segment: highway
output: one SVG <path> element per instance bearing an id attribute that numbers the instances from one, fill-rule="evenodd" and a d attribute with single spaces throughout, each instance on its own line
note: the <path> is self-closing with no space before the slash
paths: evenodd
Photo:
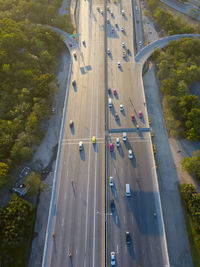
<path id="1" fill-rule="evenodd" d="M 161 211 L 158 203 L 158 189 L 155 182 L 155 172 L 154 161 L 151 146 L 151 138 L 149 132 L 143 132 L 149 128 L 145 101 L 143 93 L 141 68 L 140 63 L 136 64 L 133 59 L 134 55 L 133 38 L 133 29 L 132 6 L 131 1 L 122 1 L 121 9 L 125 10 L 125 16 L 122 16 L 119 5 L 109 4 L 110 8 L 114 15 L 112 17 L 110 11 L 107 12 L 107 16 L 110 22 L 107 26 L 107 46 L 111 51 L 111 55 L 107 55 L 108 77 L 108 88 L 112 88 L 112 94 L 108 95 L 113 99 L 113 108 L 108 108 L 109 136 L 109 141 L 114 143 L 114 152 L 108 152 L 108 166 L 107 175 L 114 177 L 114 188 L 109 187 L 109 183 L 107 180 L 108 196 L 107 200 L 108 214 L 112 213 L 112 216 L 107 215 L 108 221 L 107 239 L 108 247 L 107 253 L 109 266 L 109 258 L 112 251 L 116 252 L 116 266 L 139 266 L 143 267 L 148 266 L 166 266 L 167 262 L 167 258 L 165 252 L 165 242 L 161 220 Z M 131 245 L 127 246 L 125 240 L 125 231 L 130 231 L 132 240 Z M 132 196 L 128 198 L 125 193 L 125 184 L 130 184 Z M 128 140 L 123 143 L 121 128 L 125 131 L 135 131 L 127 133 Z M 131 56 L 127 55 L 123 60 L 123 51 L 127 51 L 128 48 L 131 52 Z M 116 204 L 113 213 L 110 206 L 112 198 Z M 128 154 L 129 149 L 133 150 L 133 159 L 129 159 Z M 116 147 L 116 137 L 119 137 L 121 144 L 119 148 Z M 140 23 L 136 23 L 136 30 L 139 34 L 142 31 L 139 27 Z M 120 104 L 124 106 L 124 112 L 119 111 Z M 131 114 L 134 114 L 136 119 L 133 123 L 131 119 Z M 143 119 L 139 118 L 139 109 L 143 114 Z M 115 115 L 116 111 L 119 115 L 119 120 L 115 120 Z M 121 64 L 121 69 L 116 65 L 119 60 Z M 117 95 L 113 95 L 113 89 L 116 89 Z M 152 214 L 156 211 L 157 215 L 156 219 Z M 126 48 L 121 47 L 123 41 L 125 44 Z M 120 31 L 122 25 L 126 31 Z M 139 18 L 139 11 L 134 11 Z M 119 28 L 114 27 L 117 22 Z M 139 125 L 139 130 L 136 129 L 136 125 Z M 116 29 L 112 34 L 112 28 Z M 111 129 L 116 131 L 111 133 Z"/>
<path id="2" fill-rule="evenodd" d="M 105 207 L 105 173 L 104 129 L 104 33 L 104 17 L 99 14 L 92 14 L 88 1 L 80 1 L 79 30 L 80 34 L 79 46 L 76 50 L 77 59 L 73 58 L 72 76 L 72 80 L 76 80 L 76 86 L 71 86 L 69 92 L 65 129 L 62 147 L 59 174 L 59 186 L 54 231 L 55 236 L 52 242 L 52 254 L 50 262 L 50 266 L 81 266 L 85 267 L 96 266 L 105 266 L 104 262 L 105 246 L 105 231 L 104 227 Z M 78 147 L 79 141 L 83 142 L 84 149 L 80 152 Z M 92 136 L 96 136 L 97 141 L 96 145 L 91 143 Z M 70 129 L 69 124 L 70 119 L 74 121 L 74 127 Z M 68 257 L 68 253 L 72 253 L 72 258 Z M 81 41 L 85 39 L 85 46 Z"/>
<path id="3" fill-rule="evenodd" d="M 76 86 L 70 85 L 67 107 L 66 119 L 59 166 L 55 220 L 51 245 L 50 262 L 49 266 L 62 266 L 99 267 L 110 266 L 110 251 L 116 251 L 116 266 L 167 267 L 167 258 L 157 184 L 155 180 L 155 172 L 145 100 L 143 94 L 141 63 L 134 63 L 132 1 L 121 1 L 121 7 L 125 12 L 125 17 L 121 16 L 119 4 L 109 3 L 110 9 L 114 13 L 106 12 L 110 24 L 104 24 L 105 13 L 103 0 L 96 0 L 92 1 L 80 1 L 79 14 L 79 40 L 77 48 L 72 52 L 73 62 L 71 81 L 76 80 Z M 105 107 L 105 90 L 108 98 L 108 88 L 118 90 L 116 95 L 110 94 L 114 104 L 112 108 Z M 131 246 L 127 247 L 124 235 L 126 231 L 130 231 L 132 240 Z M 127 198 L 125 194 L 125 183 L 130 183 L 132 196 Z M 111 54 L 106 57 L 107 71 L 105 77 L 104 60 L 106 47 L 111 50 Z M 121 53 L 127 49 L 122 48 L 122 42 L 131 50 L 124 60 Z M 128 133 L 128 139 L 125 144 L 122 140 L 122 132 L 124 128 Z M 112 191 L 109 184 L 109 176 L 114 176 L 114 185 Z M 108 145 L 111 140 L 114 144 L 114 152 L 109 152 Z M 118 150 L 115 143 L 116 137 L 120 137 L 121 145 Z M 133 151 L 133 160 L 128 159 L 128 151 L 131 147 Z M 111 213 L 110 202 L 113 198 L 115 203 L 115 209 Z M 96 135 L 97 144 L 92 144 L 91 138 Z M 79 151 L 79 141 L 83 142 L 84 149 Z M 119 109 L 120 103 L 125 107 L 123 113 Z M 114 115 L 117 111 L 120 120 L 116 121 Z M 69 124 L 71 119 L 75 125 L 70 129 Z M 131 119 L 132 114 L 136 115 L 134 124 Z M 143 117 L 139 118 L 139 110 L 142 111 Z M 116 65 L 119 60 L 121 64 L 121 69 Z M 120 31 L 121 25 L 125 29 L 124 33 Z M 107 46 L 104 46 L 105 36 L 105 28 Z M 103 15 L 96 8 L 103 10 Z M 108 85 L 105 89 L 105 80 Z M 115 27 L 116 22 L 120 28 Z M 152 216 L 155 211 L 157 216 Z M 105 133 L 105 125 L 108 131 Z M 73 56 L 74 51 L 77 56 Z M 67 256 L 71 253 L 72 257 Z"/>

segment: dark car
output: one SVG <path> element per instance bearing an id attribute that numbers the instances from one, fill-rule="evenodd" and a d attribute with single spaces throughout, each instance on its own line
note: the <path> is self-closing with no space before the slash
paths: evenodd
<path id="1" fill-rule="evenodd" d="M 72 84 L 75 88 L 76 84 L 76 81 L 74 80 L 73 79 Z"/>
<path id="2" fill-rule="evenodd" d="M 125 240 L 127 245 L 130 245 L 131 243 L 131 237 L 130 232 L 126 231 L 125 234 Z"/>

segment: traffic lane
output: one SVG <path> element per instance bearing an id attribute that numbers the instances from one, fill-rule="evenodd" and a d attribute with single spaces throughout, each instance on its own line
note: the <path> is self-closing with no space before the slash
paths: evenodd
<path id="1" fill-rule="evenodd" d="M 87 156 L 91 152 L 90 166 L 82 161 L 79 155 L 80 154 L 75 145 L 65 145 L 66 148 L 64 153 L 68 159 L 68 168 L 62 168 L 61 175 L 62 175 L 61 180 L 60 192 L 57 205 L 58 209 L 56 214 L 55 241 L 51 266 L 70 266 L 70 261 L 68 260 L 67 253 L 71 252 L 73 256 L 73 263 L 77 265 L 85 263 L 88 266 L 94 266 L 93 259 L 97 260 L 101 263 L 101 254 L 99 251 L 99 246 L 101 249 L 101 239 L 99 242 L 95 239 L 97 230 L 95 225 L 101 225 L 101 217 L 96 213 L 96 209 L 100 211 L 102 201 L 101 200 L 102 195 L 99 189 L 101 185 L 102 173 L 96 170 L 100 167 L 96 164 L 102 165 L 101 160 L 102 154 L 100 146 L 99 149 L 99 154 L 96 153 L 91 143 L 83 148 Z M 73 147 L 69 156 L 69 146 Z M 79 168 L 74 164 L 74 160 L 78 164 Z M 101 233 L 101 228 L 97 231 Z"/>
<path id="2" fill-rule="evenodd" d="M 118 249 L 121 261 L 121 254 L 126 255 L 125 260 L 129 259 L 131 261 L 136 260 L 137 263 L 142 263 L 147 264 L 147 259 L 150 266 L 162 266 L 158 265 L 164 262 L 160 250 L 163 240 L 163 234 L 158 226 L 157 219 L 153 216 L 153 212 L 155 209 L 155 199 L 157 192 L 154 192 L 151 179 L 152 178 L 151 163 L 144 166 L 138 166 L 139 162 L 149 162 L 148 155 L 149 154 L 148 147 L 149 142 L 148 139 L 142 142 L 137 140 L 131 141 L 131 136 L 129 139 L 138 163 L 136 169 L 128 158 L 127 153 L 124 153 L 125 156 L 123 161 L 116 156 L 116 162 L 113 163 L 113 157 L 111 161 L 115 166 L 113 176 L 117 173 L 116 184 L 117 193 L 113 194 L 118 196 L 115 201 L 116 205 L 115 221 L 118 215 L 118 225 L 113 219 L 113 225 L 118 233 L 114 233 L 114 238 L 117 238 Z M 129 229 L 134 229 L 134 232 L 132 236 L 134 240 L 133 247 L 128 250 L 124 249 L 127 247 L 122 244 L 120 254 L 120 241 L 123 236 L 121 236 L 121 232 L 125 233 Z M 132 195 L 129 199 L 125 195 L 125 184 L 129 182 L 132 190 Z M 157 254 L 158 252 L 160 256 L 156 256 L 149 260 L 151 254 Z M 122 144 L 122 148 L 126 151 L 124 144 Z M 143 258 L 145 254 L 145 260 Z M 123 167 L 123 162 L 125 163 Z M 125 253 L 129 253 L 129 255 Z"/>
<path id="3" fill-rule="evenodd" d="M 88 104 L 91 104 L 87 101 L 85 102 L 87 103 L 86 107 L 91 106 L 93 106 Z M 80 140 L 78 137 L 77 140 L 74 141 L 77 142 L 77 150 L 78 148 L 78 140 Z M 78 95 L 80 96 L 82 94 L 79 93 Z M 80 130 L 76 131 L 78 134 L 79 131 Z M 71 110 L 70 108 L 69 106 L 69 110 Z M 78 127 L 80 124 L 79 122 Z M 74 107 L 74 105 L 71 106 Z M 93 88 L 92 90 L 94 91 Z M 67 130 L 69 129 L 68 127 Z M 77 99 L 78 99 L 78 98 L 77 97 Z M 74 103 L 73 102 L 73 104 L 74 104 Z M 84 108 L 83 107 L 83 109 L 84 109 Z M 69 112 L 70 112 L 71 111 L 69 111 Z M 68 141 L 69 141 L 69 140 L 68 139 Z M 86 156 L 87 158 L 87 155 Z M 80 242 L 79 241 L 79 243 L 80 243 Z"/>
<path id="4" fill-rule="evenodd" d="M 79 184 L 81 180 L 77 178 L 81 175 L 76 172 L 74 164 L 78 159 L 79 155 L 78 146 L 71 144 L 63 145 L 63 149 L 61 165 L 60 170 L 60 185 L 57 203 L 57 210 L 55 215 L 56 217 L 55 231 L 56 239 L 55 237 L 56 244 L 55 242 L 54 252 L 53 256 L 55 256 L 52 261 L 52 266 L 61 266 L 66 263 L 67 265 L 67 253 L 69 252 L 73 253 L 75 259 L 75 253 L 74 248 L 73 237 L 72 233 L 74 232 L 73 227 L 75 218 L 79 217 L 81 215 L 78 209 L 78 204 L 79 198 L 77 198 L 77 194 L 79 191 Z M 87 173 L 87 165 L 83 162 L 79 165 L 83 173 Z M 76 227 L 78 232 L 80 227 L 77 225 Z M 82 184 L 85 185 L 86 183 Z"/>
<path id="5" fill-rule="evenodd" d="M 111 129 L 116 128 L 116 129 L 121 128 L 136 128 L 137 124 L 141 128 L 148 127 L 146 108 L 141 82 L 137 75 L 137 70 L 135 73 L 136 67 L 135 69 L 135 64 L 131 63 L 132 64 L 128 64 L 124 65 L 124 72 L 122 73 L 118 70 L 116 65 L 114 71 L 112 68 L 112 74 L 115 73 L 114 76 L 117 79 L 113 79 L 113 88 L 115 88 L 117 92 L 116 96 L 112 93 L 113 94 L 107 97 L 112 98 L 113 103 L 113 107 L 109 109 L 109 126 Z M 111 77 L 111 70 L 110 72 L 111 66 L 108 70 L 108 77 L 112 78 Z M 120 104 L 124 105 L 123 106 L 123 112 L 120 111 Z M 142 113 L 142 117 L 140 119 L 139 111 L 143 112 Z M 116 112 L 119 116 L 116 120 L 115 116 Z M 133 122 L 131 117 L 133 114 L 135 118 Z"/>

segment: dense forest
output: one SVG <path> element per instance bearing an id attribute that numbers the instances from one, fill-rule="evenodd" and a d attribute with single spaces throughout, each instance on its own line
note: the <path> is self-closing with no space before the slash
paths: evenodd
<path id="1" fill-rule="evenodd" d="M 58 16 L 58 10 L 63 0 L 36 0 L 32 1 L 24 0 L 0 0 L 0 98 L 0 188 L 6 184 L 9 173 L 12 167 L 23 161 L 29 161 L 32 157 L 32 149 L 33 145 L 38 145 L 44 133 L 40 127 L 40 122 L 49 116 L 51 109 L 52 96 L 57 86 L 56 78 L 54 74 L 57 61 L 57 56 L 64 47 L 63 43 L 59 36 L 53 31 L 42 26 L 39 24 L 47 24 L 56 26 L 65 30 L 69 33 L 73 33 L 73 27 L 70 21 L 70 15 Z"/>
<path id="2" fill-rule="evenodd" d="M 158 68 L 157 75 L 161 82 L 161 90 L 163 94 L 163 104 L 165 116 L 165 120 L 167 124 L 167 127 L 170 135 L 175 137 L 186 138 L 191 141 L 194 141 L 200 139 L 200 101 L 196 95 L 191 94 L 190 89 L 190 85 L 194 82 L 199 81 L 200 77 L 200 40 L 188 38 L 185 38 L 178 41 L 171 42 L 162 50 L 155 50 L 152 56 L 156 63 Z"/>
<path id="3" fill-rule="evenodd" d="M 160 31 L 164 36 L 167 35 L 181 34 L 192 33 L 196 33 L 200 32 L 200 26 L 196 29 L 191 26 L 184 21 L 184 20 L 179 17 L 175 16 L 171 13 L 165 10 L 159 6 L 160 1 L 158 0 L 146 0 L 148 7 L 149 11 L 146 12 L 146 15 L 150 15 L 155 22 Z"/>

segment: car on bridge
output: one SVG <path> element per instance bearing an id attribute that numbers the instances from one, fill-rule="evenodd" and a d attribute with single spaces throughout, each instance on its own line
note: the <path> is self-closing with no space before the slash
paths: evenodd
<path id="1" fill-rule="evenodd" d="M 109 144 L 109 145 L 110 152 L 113 152 L 114 148 L 114 146 L 112 142 Z"/>
<path id="2" fill-rule="evenodd" d="M 96 137 L 94 135 L 92 138 L 92 143 L 95 144 L 96 142 Z"/>

